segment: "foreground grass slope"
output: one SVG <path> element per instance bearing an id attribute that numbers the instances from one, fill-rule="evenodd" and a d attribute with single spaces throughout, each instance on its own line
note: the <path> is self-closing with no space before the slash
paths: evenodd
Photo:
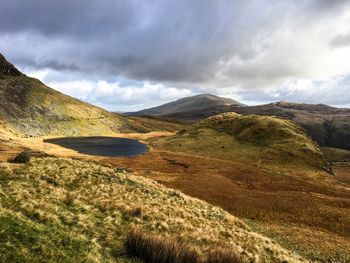
<path id="1" fill-rule="evenodd" d="M 274 242 L 253 232 L 241 221 L 222 210 L 199 200 L 191 198 L 173 190 L 169 190 L 150 180 L 127 173 L 120 169 L 91 162 L 52 158 L 39 158 L 27 165 L 2 163 L 0 169 L 0 262 L 21 262 L 24 258 L 32 261 L 59 262 L 131 262 L 137 259 L 127 258 L 123 244 L 127 232 L 133 225 L 154 233 L 159 233 L 163 236 L 181 237 L 197 247 L 204 253 L 217 246 L 228 246 L 240 254 L 243 259 L 255 262 L 299 262 L 304 260 L 282 248 Z"/>

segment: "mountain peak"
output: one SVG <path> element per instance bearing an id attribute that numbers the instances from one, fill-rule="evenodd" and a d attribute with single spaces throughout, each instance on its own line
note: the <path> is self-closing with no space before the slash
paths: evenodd
<path id="1" fill-rule="evenodd" d="M 162 105 L 161 107 L 165 105 L 173 105 L 191 107 L 195 106 L 195 108 L 207 108 L 213 106 L 230 106 L 228 105 L 244 106 L 244 105 L 234 100 L 229 98 L 221 97 L 208 93 L 202 93 L 204 94 L 200 94 L 188 97 L 182 98 L 172 102 Z M 192 110 L 188 108 L 186 109 L 181 109 L 184 110 Z"/>
<path id="2" fill-rule="evenodd" d="M 222 97 L 208 93 L 203 93 L 201 94 L 195 95 L 190 97 L 182 98 L 185 99 L 192 99 L 190 100 L 197 99 L 205 99 L 221 101 L 225 101 L 229 104 L 239 104 L 244 105 L 232 99 L 228 98 Z M 181 100 L 183 99 L 178 99 Z"/>
<path id="3" fill-rule="evenodd" d="M 180 112 L 205 111 L 209 109 L 209 110 L 215 107 L 230 106 L 244 106 L 244 105 L 234 100 L 217 96 L 211 94 L 205 93 L 183 98 L 164 104 L 160 106 L 147 109 L 138 112 L 130 113 L 128 114 L 133 115 L 137 115 L 164 116 L 169 115 L 176 114 Z"/>
<path id="4" fill-rule="evenodd" d="M 200 94 L 192 96 L 193 97 L 197 97 L 212 98 L 220 98 L 218 96 L 208 93 L 203 93 L 201 94 Z"/>
<path id="5" fill-rule="evenodd" d="M 5 57 L 0 53 L 0 75 L 21 76 L 19 75 L 23 75 L 22 74 L 14 65 L 7 61 Z"/>

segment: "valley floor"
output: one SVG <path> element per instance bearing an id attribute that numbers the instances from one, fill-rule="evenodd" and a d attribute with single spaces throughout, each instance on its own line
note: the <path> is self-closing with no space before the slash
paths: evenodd
<path id="1" fill-rule="evenodd" d="M 310 174 L 290 168 L 282 170 L 250 163 L 239 162 L 234 160 L 226 161 L 213 158 L 188 155 L 177 152 L 164 151 L 152 148 L 147 154 L 131 158 L 103 158 L 84 155 L 50 144 L 42 143 L 42 138 L 37 139 L 22 139 L 21 143 L 32 149 L 61 157 L 71 157 L 89 160 L 96 160 L 116 166 L 126 167 L 137 175 L 155 180 L 168 187 L 179 189 L 184 193 L 221 207 L 236 216 L 244 220 L 250 227 L 259 232 L 274 239 L 288 249 L 295 251 L 309 259 L 324 262 L 350 262 L 350 250 L 348 245 L 350 241 L 350 164 L 334 162 L 335 177 L 315 172 Z M 171 133 L 156 132 L 148 134 L 115 134 L 119 136 L 137 138 L 144 142 L 153 137 L 170 135 Z M 1 156 L 5 159 L 19 149 L 3 146 Z"/>

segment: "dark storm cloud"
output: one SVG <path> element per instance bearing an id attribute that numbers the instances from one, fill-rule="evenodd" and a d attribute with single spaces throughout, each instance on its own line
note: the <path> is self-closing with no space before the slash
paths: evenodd
<path id="1" fill-rule="evenodd" d="M 290 79 L 330 79 L 338 75 L 350 74 L 349 70 L 344 65 L 348 57 L 345 49 L 348 42 L 349 29 L 345 18 L 350 6 L 349 0 L 217 0 L 176 0 L 54 0 L 2 0 L 0 4 L 0 51 L 18 66 L 32 72 L 50 69 L 50 73 L 45 78 L 58 86 L 60 81 L 87 81 L 96 82 L 102 80 L 112 83 L 117 78 L 124 79 L 126 83 L 139 82 L 136 86 L 143 86 L 143 82 L 158 83 L 167 86 L 184 89 L 199 87 L 204 89 L 235 88 L 242 90 L 250 90 L 275 87 L 285 88 L 284 82 Z M 340 49 L 343 53 L 331 53 Z M 65 88 L 69 90 L 69 83 L 65 83 Z M 152 90 L 154 95 L 159 90 Z"/>
<path id="2" fill-rule="evenodd" d="M 232 56 L 245 57 L 250 57 L 254 55 L 254 51 L 249 45 L 252 34 L 256 31 L 254 27 L 261 23 L 268 23 L 257 13 L 249 9 L 259 9 L 259 4 L 250 6 L 238 1 L 154 1 L 99 1 L 95 0 L 57 1 L 35 0 L 28 1 L 6 0 L 1 2 L 0 17 L 0 34 L 16 34 L 30 42 L 35 34 L 43 38 L 42 43 L 35 43 L 38 49 L 25 51 L 21 50 L 12 56 L 19 62 L 19 57 L 27 56 L 35 60 L 32 66 L 54 67 L 67 65 L 68 69 L 73 65 L 83 71 L 95 71 L 99 70 L 108 74 L 122 74 L 132 78 L 165 81 L 203 81 L 214 77 L 218 64 Z M 22 48 L 26 49 L 24 42 L 18 49 Z M 54 43 L 52 49 L 47 46 Z M 242 11 L 247 17 L 242 17 Z"/>
<path id="3" fill-rule="evenodd" d="M 127 5 L 125 1 L 120 0 L 108 1 L 104 0 L 100 1 L 66 0 L 53 1 L 41 0 L 31 0 L 27 1 L 15 0 L 5 0 L 1 2 L 0 15 L 0 32 L 24 32 L 32 30 L 48 36 L 53 36 L 58 35 L 82 38 L 87 37 L 95 37 L 101 34 L 107 34 L 123 30 L 132 24 L 133 20 L 136 16 L 136 5 L 135 1 L 128 1 Z"/>
<path id="4" fill-rule="evenodd" d="M 26 41 L 32 41 L 32 35 L 39 35 L 44 39 L 42 43 L 36 43 L 36 50 L 19 51 L 14 59 L 22 55 L 22 61 L 26 56 L 33 60 L 32 66 L 83 71 L 92 71 L 109 74 L 120 74 L 130 78 L 174 82 L 204 82 L 214 78 L 226 62 L 235 57 L 245 61 L 259 55 L 259 48 L 253 46 L 257 34 L 277 28 L 289 11 L 301 8 L 320 10 L 330 9 L 343 5 L 346 1 L 334 0 L 295 1 L 293 4 L 289 1 L 232 1 L 228 0 L 216 1 L 209 0 L 193 1 L 159 1 L 155 0 L 143 1 L 139 0 L 123 1 L 92 0 L 58 1 L 36 0 L 2 0 L 0 12 L 0 33 L 25 35 Z M 26 49 L 25 42 L 21 48 Z M 245 67 L 237 69 L 238 73 Z M 47 46 L 53 44 L 52 48 Z"/>
<path id="5" fill-rule="evenodd" d="M 337 11 L 342 8 L 343 8 L 349 4 L 349 1 L 347 0 L 315 0 L 311 1 L 311 8 L 315 9 L 315 11 L 322 11 L 326 12 L 333 11 Z"/>

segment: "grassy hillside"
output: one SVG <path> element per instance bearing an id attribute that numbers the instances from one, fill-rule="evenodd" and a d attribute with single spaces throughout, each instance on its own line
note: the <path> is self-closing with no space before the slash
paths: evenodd
<path id="1" fill-rule="evenodd" d="M 107 133 L 122 131 L 127 130 L 127 120 L 119 115 L 109 113 L 104 110 L 65 95 L 46 86 L 38 80 L 22 75 L 20 76 L 1 76 L 0 81 L 0 117 L 6 122 L 7 128 L 23 136 L 60 135 L 73 135 Z"/>
<path id="2" fill-rule="evenodd" d="M 169 120 L 157 117 L 146 117 L 132 116 L 128 116 L 127 118 L 129 122 L 131 127 L 136 131 L 139 132 L 160 131 L 166 131 L 171 132 L 178 131 L 187 127 L 189 125 L 180 122 L 174 121 L 169 121 Z"/>
<path id="3" fill-rule="evenodd" d="M 17 137 L 59 136 L 106 135 L 121 132 L 144 132 L 164 130 L 169 131 L 177 130 L 181 124 L 177 124 L 160 120 L 144 118 L 129 118 L 116 113 L 112 113 L 61 93 L 48 87 L 36 79 L 30 78 L 20 72 L 0 54 L 0 133 L 6 131 Z"/>
<path id="4" fill-rule="evenodd" d="M 348 150 L 341 149 L 335 148 L 324 147 L 322 150 L 326 159 L 333 162 L 350 162 L 350 151 Z"/>
<path id="5" fill-rule="evenodd" d="M 132 262 L 137 260 L 128 257 L 123 245 L 127 232 L 131 226 L 138 226 L 152 233 L 157 233 L 165 237 L 174 237 L 183 239 L 197 247 L 204 256 L 211 248 L 228 247 L 238 253 L 243 259 L 258 262 L 299 262 L 303 260 L 282 248 L 274 242 L 253 232 L 241 221 L 222 210 L 199 200 L 191 198 L 173 190 L 169 190 L 150 180 L 135 176 L 115 167 L 105 166 L 92 162 L 50 158 L 39 158 L 27 165 L 1 163 L 0 171 L 0 262 L 21 262 L 25 261 L 38 262 L 124 262 Z"/>
<path id="6" fill-rule="evenodd" d="M 302 128 L 290 121 L 272 117 L 253 115 L 245 116 L 232 113 L 226 113 L 214 116 L 197 123 L 191 128 L 181 131 L 172 137 L 158 139 L 154 142 L 156 147 L 203 156 L 207 156 L 227 160 L 239 160 L 264 164 L 276 164 L 309 166 L 310 168 L 326 170 L 329 169 L 317 144 L 307 137 Z"/>

